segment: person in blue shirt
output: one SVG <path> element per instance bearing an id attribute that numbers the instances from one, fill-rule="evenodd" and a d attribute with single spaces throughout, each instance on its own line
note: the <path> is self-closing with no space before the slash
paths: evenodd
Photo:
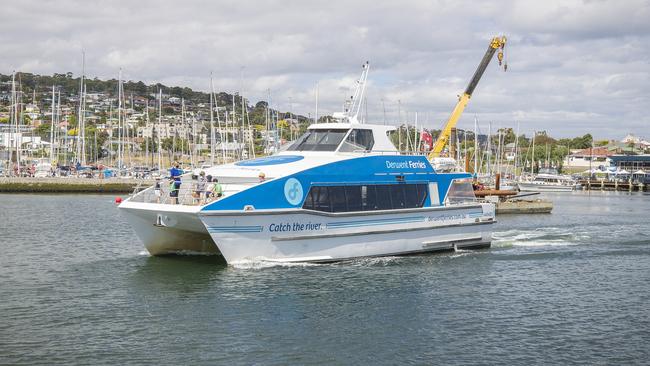
<path id="1" fill-rule="evenodd" d="M 170 197 L 173 198 L 172 202 L 178 205 L 178 194 L 180 189 L 181 183 L 181 176 L 184 172 L 179 167 L 179 162 L 174 162 L 170 171 L 170 177 L 172 181 L 170 193 Z"/>

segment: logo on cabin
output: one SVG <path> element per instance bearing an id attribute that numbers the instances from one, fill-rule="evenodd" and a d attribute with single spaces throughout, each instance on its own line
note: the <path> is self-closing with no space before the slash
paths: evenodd
<path id="1" fill-rule="evenodd" d="M 284 194 L 286 199 L 288 203 L 294 206 L 298 205 L 302 201 L 303 195 L 303 189 L 301 183 L 297 179 L 293 178 L 289 178 L 285 183 L 284 188 Z"/>
<path id="2" fill-rule="evenodd" d="M 386 168 L 391 169 L 426 169 L 427 165 L 423 161 L 417 160 L 416 161 L 410 160 L 395 161 L 387 160 L 386 163 Z"/>

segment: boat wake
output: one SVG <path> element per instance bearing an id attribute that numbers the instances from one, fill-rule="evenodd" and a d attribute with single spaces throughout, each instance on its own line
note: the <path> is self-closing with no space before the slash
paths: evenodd
<path id="1" fill-rule="evenodd" d="M 383 256 L 379 257 L 367 257 L 354 259 L 346 261 L 338 262 L 339 264 L 343 264 L 347 265 L 367 267 L 376 266 L 387 266 L 392 265 L 399 261 L 404 259 L 406 257 L 400 256 Z"/>
<path id="2" fill-rule="evenodd" d="M 279 267 L 283 267 L 287 268 L 294 267 L 306 267 L 321 266 L 324 264 L 305 262 L 291 262 L 273 261 L 262 258 L 257 259 L 250 259 L 238 261 L 230 263 L 233 268 L 240 269 L 251 270 L 256 270 Z"/>
<path id="3" fill-rule="evenodd" d="M 521 247 L 563 246 L 567 246 L 583 244 L 589 240 L 591 236 L 585 233 L 577 232 L 568 228 L 546 227 L 532 230 L 511 230 L 500 232 L 494 232 L 492 243 L 493 247 L 510 247 L 514 246 Z"/>

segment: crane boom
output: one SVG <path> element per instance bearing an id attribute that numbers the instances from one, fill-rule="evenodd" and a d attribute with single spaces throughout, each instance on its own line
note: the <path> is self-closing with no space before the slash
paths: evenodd
<path id="1" fill-rule="evenodd" d="M 475 89 L 478 83 L 490 62 L 495 52 L 500 49 L 498 57 L 499 59 L 499 65 L 501 65 L 503 56 L 502 50 L 504 49 L 506 42 L 506 36 L 497 36 L 492 39 L 485 54 L 463 94 L 459 98 L 458 102 L 450 115 L 432 149 L 428 156 L 430 160 L 439 156 L 442 151 L 447 144 L 452 130 L 456 125 Z"/>

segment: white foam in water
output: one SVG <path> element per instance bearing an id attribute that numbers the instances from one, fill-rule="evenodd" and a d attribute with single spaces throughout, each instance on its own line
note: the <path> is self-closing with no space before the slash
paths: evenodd
<path id="1" fill-rule="evenodd" d="M 512 243 L 513 246 L 530 247 L 553 246 L 566 246 L 576 245 L 580 244 L 575 242 L 561 241 L 555 241 L 549 240 L 543 241 L 539 241 L 531 240 L 533 241 L 528 241 L 516 242 Z"/>
<path id="2" fill-rule="evenodd" d="M 383 256 L 381 257 L 367 257 L 355 259 L 352 260 L 352 265 L 366 266 L 383 265 L 387 265 L 404 258 L 405 257 L 393 256 Z"/>
<path id="3" fill-rule="evenodd" d="M 251 259 L 238 261 L 230 263 L 233 268 L 240 269 L 263 269 L 277 267 L 305 267 L 323 265 L 318 263 L 298 262 L 292 262 L 270 261 L 263 258 L 257 259 Z"/>
<path id="4" fill-rule="evenodd" d="M 485 253 L 484 251 L 480 251 L 468 249 L 457 249 L 451 254 L 447 256 L 450 258 L 458 258 L 473 255 L 479 255 Z"/>
<path id="5" fill-rule="evenodd" d="M 493 233 L 493 247 L 506 247 L 510 246 L 527 247 L 556 246 L 565 246 L 578 245 L 591 237 L 585 233 L 576 233 L 573 231 L 568 231 L 570 228 L 546 227 L 533 230 L 510 230 L 502 232 L 497 232 Z"/>
<path id="6" fill-rule="evenodd" d="M 367 257 L 342 261 L 327 263 L 301 262 L 292 262 L 272 261 L 263 258 L 244 260 L 230 263 L 231 266 L 237 269 L 261 269 L 277 267 L 306 267 L 319 266 L 334 265 L 344 263 L 347 265 L 358 266 L 370 266 L 379 265 L 381 266 L 390 264 L 405 257 L 393 256 L 387 256 L 383 257 Z"/>
<path id="7" fill-rule="evenodd" d="M 187 250 L 180 250 L 178 251 L 174 251 L 173 253 L 177 255 L 188 256 L 215 256 L 220 254 L 204 252 Z"/>

